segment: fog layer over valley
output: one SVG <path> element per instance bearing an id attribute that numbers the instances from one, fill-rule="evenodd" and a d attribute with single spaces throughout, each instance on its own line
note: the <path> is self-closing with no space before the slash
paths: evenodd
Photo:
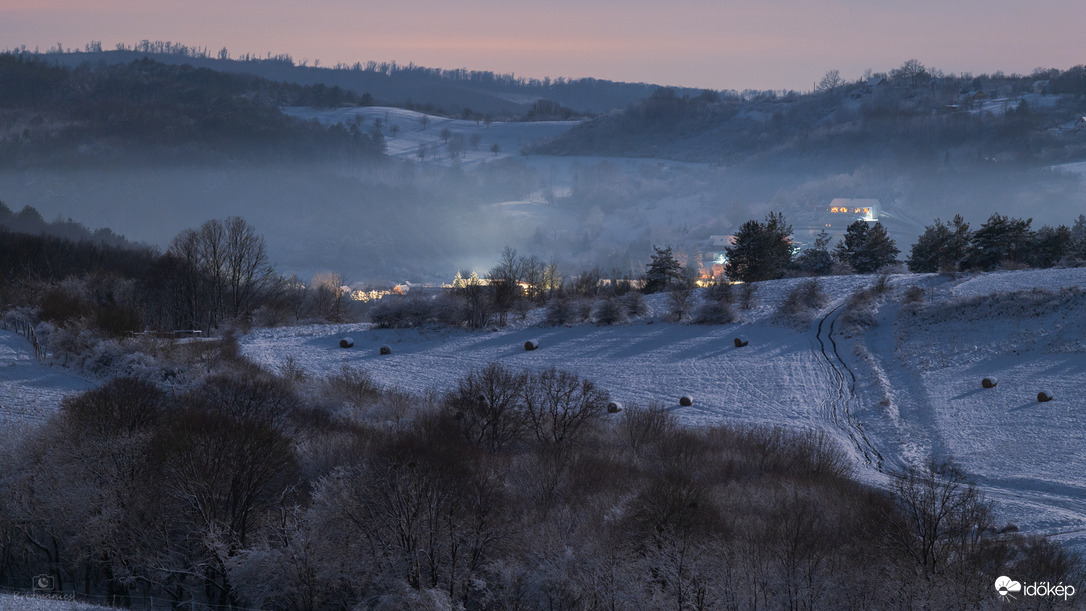
<path id="1" fill-rule="evenodd" d="M 1086 457 L 1080 452 L 1086 426 L 1086 215 L 1084 209 L 1086 68 L 950 78 L 913 60 L 890 72 L 848 82 L 831 70 L 813 92 L 696 92 L 592 81 L 540 83 L 476 73 L 343 67 L 314 73 L 282 58 L 237 62 L 172 48 L 203 67 L 144 58 L 118 63 L 89 48 L 94 64 L 21 52 L 0 54 L 0 545 L 1 609 L 39 594 L 126 607 L 313 609 L 991 609 L 1021 591 L 1023 608 L 1081 607 L 1086 599 Z M 489 105 L 458 109 L 351 89 L 363 82 Z M 570 93 L 599 95 L 581 106 Z"/>
<path id="2" fill-rule="evenodd" d="M 657 88 L 650 98 L 592 119 L 542 98 L 547 88 L 534 89 L 536 103 L 519 116 L 493 115 L 466 108 L 451 117 L 400 108 L 362 105 L 365 91 L 274 83 L 255 77 L 142 61 L 62 69 L 8 54 L 6 80 L 23 86 L 0 113 L 0 141 L 6 162 L 0 173 L 0 197 L 13 211 L 32 205 L 47 219 L 70 218 L 93 228 L 107 227 L 132 239 L 164 247 L 180 230 L 232 214 L 246 218 L 266 237 L 271 258 L 284 271 L 306 276 L 333 269 L 352 281 L 441 282 L 463 268 L 485 273 L 505 244 L 574 270 L 595 265 L 637 276 L 654 244 L 669 244 L 688 257 L 700 253 L 711 235 L 730 235 L 743 221 L 781 210 L 796 227 L 797 241 L 806 242 L 834 198 L 878 199 L 880 219 L 901 246 L 907 246 L 930 220 L 961 214 L 975 226 L 993 212 L 1034 219 L 1035 226 L 1069 224 L 1086 203 L 1081 173 L 1073 172 L 1086 144 L 1074 118 L 1084 113 L 1082 94 L 1064 72 L 1052 71 L 1063 90 L 1033 90 L 1030 77 L 955 79 L 897 68 L 874 89 L 864 81 L 839 83 L 810 94 L 707 92 L 701 96 Z M 958 87 L 977 87 L 986 99 L 964 101 Z M 93 92 L 83 99 L 64 88 L 77 85 Z M 150 78 L 150 88 L 129 84 Z"/>

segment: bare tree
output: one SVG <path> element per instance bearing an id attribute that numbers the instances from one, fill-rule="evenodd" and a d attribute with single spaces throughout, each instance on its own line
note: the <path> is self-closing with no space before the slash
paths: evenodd
<path id="1" fill-rule="evenodd" d="M 961 469 L 951 462 L 932 459 L 921 470 L 911 469 L 899 477 L 892 488 L 903 517 L 889 522 L 895 525 L 889 533 L 892 539 L 929 577 L 945 573 L 952 563 L 964 560 L 980 543 L 980 538 L 992 525 L 991 508 L 974 486 L 969 483 Z"/>
<path id="2" fill-rule="evenodd" d="M 558 445 L 574 440 L 583 427 L 604 414 L 609 397 L 607 392 L 596 387 L 594 383 L 571 373 L 553 368 L 528 377 L 524 386 L 523 399 L 528 426 L 539 442 Z"/>
<path id="3" fill-rule="evenodd" d="M 456 390 L 447 398 L 447 404 L 456 416 L 462 430 L 470 442 L 481 446 L 492 452 L 499 452 L 519 440 L 525 429 L 525 416 L 520 404 L 527 377 L 524 373 L 515 373 L 495 363 L 491 363 L 481 370 L 474 371 L 460 381 Z"/>
<path id="4" fill-rule="evenodd" d="M 225 269 L 224 277 L 227 287 L 231 316 L 236 319 L 249 316 L 259 301 L 273 288 L 277 281 L 273 267 L 269 264 L 264 238 L 256 233 L 255 229 L 240 217 L 231 217 L 226 220 Z"/>
<path id="5" fill-rule="evenodd" d="M 516 250 L 506 245 L 499 263 L 488 273 L 489 286 L 492 293 L 494 306 L 499 316 L 499 326 L 506 326 L 508 313 L 521 295 L 520 283 L 524 275 L 524 260 L 518 256 Z"/>
<path id="6" fill-rule="evenodd" d="M 447 147 L 450 160 L 455 162 L 460 161 L 463 155 L 465 144 L 465 140 L 462 134 L 457 133 L 447 139 Z"/>
<path id="7" fill-rule="evenodd" d="M 816 87 L 816 91 L 832 94 L 836 91 L 836 89 L 843 85 L 844 81 L 840 75 L 839 71 L 835 69 L 826 72 Z"/>

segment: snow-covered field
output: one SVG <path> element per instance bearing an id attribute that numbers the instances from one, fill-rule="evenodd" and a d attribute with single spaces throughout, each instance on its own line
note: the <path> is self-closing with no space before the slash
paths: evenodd
<path id="1" fill-rule="evenodd" d="M 103 607 L 75 601 L 49 599 L 32 597 L 24 595 L 0 594 L 0 611 L 104 611 L 111 607 Z"/>
<path id="2" fill-rule="evenodd" d="M 594 380 L 620 402 L 644 404 L 655 401 L 671 407 L 682 421 L 693 426 L 718 422 L 824 429 L 850 453 L 861 479 L 883 485 L 894 472 L 932 455 L 956 459 L 997 504 L 999 519 L 1015 523 L 1024 531 L 1051 535 L 1086 552 L 1086 347 L 1086 295 L 1064 287 L 1086 287 L 1086 269 L 1003 272 L 954 278 L 931 275 L 893 276 L 894 292 L 875 313 L 872 327 L 848 329 L 840 307 L 854 291 L 875 282 L 874 276 L 847 276 L 821 279 L 832 300 L 805 329 L 782 325 L 775 316 L 777 305 L 800 280 L 759 283 L 756 308 L 742 312 L 741 322 L 718 327 L 665 323 L 666 295 L 649 296 L 649 314 L 624 325 L 603 328 L 588 324 L 560 327 L 541 327 L 539 310 L 499 331 L 475 332 L 445 329 L 377 330 L 364 325 L 312 326 L 261 330 L 242 338 L 243 353 L 271 367 L 297 366 L 314 375 L 330 374 L 345 365 L 363 368 L 382 384 L 413 392 L 448 388 L 470 370 L 494 361 L 516 368 L 562 367 Z M 922 286 L 926 292 L 918 304 L 903 305 L 902 293 L 907 285 Z M 984 376 L 997 376 L 998 387 L 983 391 L 980 382 Z M 1056 398 L 1047 404 L 1036 402 L 1039 390 L 1050 390 Z M 353 349 L 339 349 L 338 340 L 348 334 L 356 341 Z M 523 346 L 527 339 L 538 339 L 541 348 L 528 353 Z M 734 348 L 734 336 L 748 335 L 750 346 Z M 681 394 L 693 395 L 693 407 L 678 407 Z M 388 344 L 393 355 L 379 356 L 378 347 Z"/>
<path id="3" fill-rule="evenodd" d="M 40 423 L 50 414 L 56 411 L 64 397 L 91 388 L 94 383 L 62 369 L 41 364 L 36 358 L 31 344 L 20 335 L 6 331 L 0 331 L 0 430 L 6 430 L 23 425 Z"/>
<path id="4" fill-rule="evenodd" d="M 386 142 L 388 156 L 401 159 L 449 165 L 453 163 L 449 153 L 448 140 L 441 135 L 446 129 L 450 136 L 457 134 L 464 138 L 461 156 L 457 163 L 468 166 L 499 158 L 518 156 L 525 147 L 557 136 L 581 122 L 577 121 L 502 122 L 485 123 L 480 121 L 447 118 L 394 107 L 351 107 L 331 110 L 305 107 L 287 107 L 282 109 L 285 114 L 307 120 L 317 120 L 325 124 L 348 124 L 357 119 L 361 120 L 360 129 L 369 134 L 379 119 Z M 477 144 L 473 144 L 472 136 L 477 136 Z M 495 144 L 499 146 L 496 152 L 491 149 Z"/>

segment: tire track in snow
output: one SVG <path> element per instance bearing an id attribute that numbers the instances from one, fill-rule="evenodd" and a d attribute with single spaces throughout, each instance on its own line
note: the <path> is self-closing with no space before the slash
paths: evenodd
<path id="1" fill-rule="evenodd" d="M 866 435 L 862 427 L 853 417 L 851 411 L 851 401 L 855 390 L 856 376 L 840 355 L 833 332 L 841 311 L 845 304 L 843 303 L 834 307 L 824 316 L 819 319 L 815 334 L 822 360 L 828 367 L 831 390 L 821 408 L 827 413 L 832 423 L 847 434 L 864 458 L 865 462 L 879 471 L 883 471 L 883 456 Z M 827 339 L 830 346 L 827 350 Z"/>

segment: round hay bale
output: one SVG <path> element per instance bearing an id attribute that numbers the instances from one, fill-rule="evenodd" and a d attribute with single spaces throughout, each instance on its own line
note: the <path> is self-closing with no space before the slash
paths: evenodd
<path id="1" fill-rule="evenodd" d="M 693 398 L 689 395 L 684 395 L 680 397 L 679 402 L 680 406 L 688 407 L 693 405 Z"/>
<path id="2" fill-rule="evenodd" d="M 621 412 L 623 408 L 622 404 L 617 402 L 612 401 L 607 404 L 607 413 L 613 414 Z"/>
<path id="3" fill-rule="evenodd" d="M 386 345 L 382 345 L 379 349 L 379 354 L 382 355 L 391 355 L 392 351 L 390 347 Z"/>
<path id="4" fill-rule="evenodd" d="M 1053 396 L 1051 392 L 1046 391 L 1042 391 L 1038 393 L 1037 398 L 1038 402 L 1047 402 L 1053 400 Z"/>
<path id="5" fill-rule="evenodd" d="M 747 346 L 749 343 L 748 337 L 744 335 L 741 335 L 734 338 L 734 346 L 738 348 Z"/>
<path id="6" fill-rule="evenodd" d="M 539 344 L 538 340 L 531 339 L 525 342 L 524 345 L 524 349 L 527 351 L 531 351 L 539 349 Z"/>
<path id="7" fill-rule="evenodd" d="M 340 340 L 339 345 L 342 348 L 350 348 L 354 346 L 354 342 L 352 338 L 348 337 L 345 337 Z"/>
<path id="8" fill-rule="evenodd" d="M 993 376 L 989 376 L 982 379 L 981 383 L 983 388 L 987 389 L 994 388 L 998 385 L 998 379 Z"/>

